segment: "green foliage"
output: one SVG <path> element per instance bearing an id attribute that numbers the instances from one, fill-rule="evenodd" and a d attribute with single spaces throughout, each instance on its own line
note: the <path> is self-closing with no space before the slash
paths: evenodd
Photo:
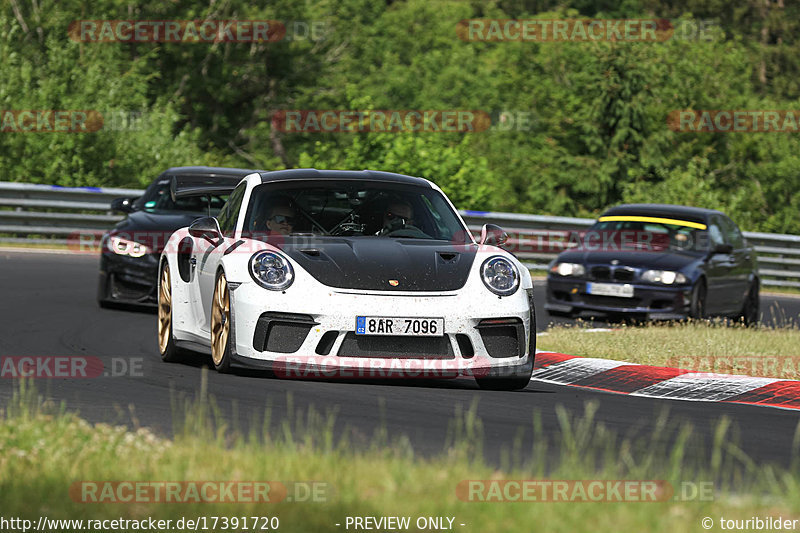
<path id="1" fill-rule="evenodd" d="M 96 133 L 0 133 L 0 179 L 71 185 L 143 186 L 165 167 L 186 164 L 209 164 L 267 169 L 306 166 L 325 168 L 371 168 L 421 175 L 438 183 L 461 208 L 592 217 L 613 204 L 628 201 L 668 202 L 718 208 L 728 212 L 747 230 L 800 233 L 800 141 L 795 133 L 676 133 L 666 125 L 669 112 L 684 109 L 799 109 L 800 7 L 788 3 L 746 2 L 733 8 L 721 0 L 697 0 L 688 6 L 668 0 L 628 0 L 621 2 L 590 0 L 497 0 L 490 2 L 451 0 L 366 0 L 278 1 L 263 5 L 236 0 L 200 6 L 185 1 L 124 3 L 118 0 L 91 2 L 44 0 L 28 3 L 17 1 L 0 7 L 0 110 L 48 109 L 97 110 L 110 120 Z M 81 19 L 206 19 L 281 20 L 293 35 L 295 21 L 320 23 L 319 39 L 298 38 L 266 43 L 82 43 L 69 39 L 68 24 Z M 666 42 L 470 42 L 459 39 L 455 25 L 464 18 L 670 18 L 676 34 Z M 494 118 L 491 129 L 470 133 L 283 133 L 272 128 L 271 117 L 277 111 L 301 109 L 483 110 Z M 526 122 L 502 123 L 497 118 L 524 116 Z"/>
<path id="2" fill-rule="evenodd" d="M 488 203 L 493 194 L 497 193 L 493 185 L 499 181 L 490 169 L 486 158 L 471 156 L 467 138 L 455 143 L 448 143 L 439 132 L 416 135 L 409 133 L 398 134 L 388 133 L 371 133 L 352 136 L 349 143 L 339 146 L 318 141 L 314 144 L 312 153 L 303 152 L 299 159 L 299 166 L 304 168 L 357 169 L 364 168 L 388 171 L 423 177 L 436 182 L 456 205 L 464 209 L 481 209 Z"/>

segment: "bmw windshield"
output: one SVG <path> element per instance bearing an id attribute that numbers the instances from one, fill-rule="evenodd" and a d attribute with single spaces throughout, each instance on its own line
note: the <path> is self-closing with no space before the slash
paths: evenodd
<path id="1" fill-rule="evenodd" d="M 704 224 L 678 221 L 674 223 L 628 220 L 601 221 L 595 224 L 581 236 L 581 247 L 586 251 L 602 250 L 607 251 L 616 249 L 621 250 L 660 252 L 686 251 L 693 252 L 703 252 L 708 250 L 709 236 Z M 614 218 L 640 218 L 628 216 Z"/>

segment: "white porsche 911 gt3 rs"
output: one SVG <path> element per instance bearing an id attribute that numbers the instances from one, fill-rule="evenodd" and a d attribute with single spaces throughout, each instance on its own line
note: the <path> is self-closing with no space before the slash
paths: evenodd
<path id="1" fill-rule="evenodd" d="M 535 352 L 535 325 L 532 282 L 529 273 L 514 256 L 498 247 L 508 237 L 498 226 L 484 225 L 480 243 L 476 243 L 455 208 L 436 185 L 425 179 L 384 172 L 298 169 L 251 173 L 238 183 L 223 179 L 194 182 L 174 178 L 171 189 L 174 198 L 231 193 L 217 218 L 205 217 L 172 234 L 160 259 L 158 339 L 163 360 L 176 361 L 183 350 L 210 353 L 215 368 L 222 373 L 236 367 L 269 369 L 283 377 L 447 377 L 471 374 L 482 388 L 513 390 L 524 388 L 530 380 Z"/>

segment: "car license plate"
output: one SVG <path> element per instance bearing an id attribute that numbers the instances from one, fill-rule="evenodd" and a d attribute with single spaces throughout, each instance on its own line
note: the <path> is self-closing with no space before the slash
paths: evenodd
<path id="1" fill-rule="evenodd" d="M 356 316 L 356 335 L 380 335 L 436 337 L 444 335 L 444 318 L 394 317 L 386 317 Z"/>
<path id="2" fill-rule="evenodd" d="M 622 297 L 631 298 L 634 296 L 634 289 L 632 285 L 628 284 L 593 283 L 587 283 L 586 288 L 586 292 L 589 294 L 596 295 Z"/>

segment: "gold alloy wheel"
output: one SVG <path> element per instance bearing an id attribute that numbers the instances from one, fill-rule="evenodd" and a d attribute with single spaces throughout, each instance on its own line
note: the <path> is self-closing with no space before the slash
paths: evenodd
<path id="1" fill-rule="evenodd" d="M 222 274 L 218 277 L 215 287 L 212 305 L 211 328 L 212 358 L 215 365 L 218 366 L 222 363 L 228 341 L 230 329 L 230 303 L 228 287 L 224 274 Z"/>
<path id="2" fill-rule="evenodd" d="M 166 353 L 169 345 L 171 333 L 171 284 L 170 273 L 168 264 L 165 264 L 161 274 L 158 307 L 158 332 L 159 348 L 162 355 Z"/>

